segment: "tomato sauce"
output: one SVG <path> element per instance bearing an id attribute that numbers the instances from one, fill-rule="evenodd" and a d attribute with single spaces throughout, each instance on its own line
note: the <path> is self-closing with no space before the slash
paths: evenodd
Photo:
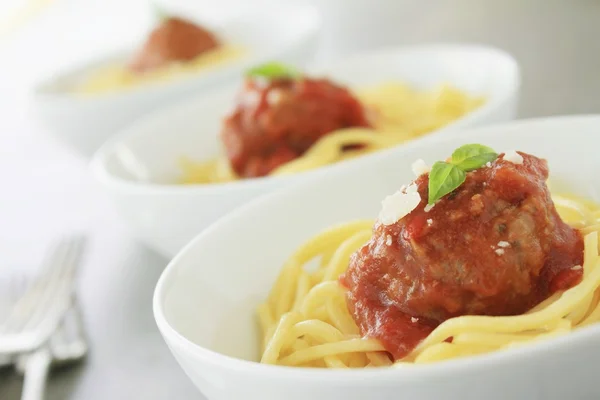
<path id="1" fill-rule="evenodd" d="M 283 78 L 266 81 L 259 79 L 248 79 L 238 98 L 235 109 L 225 119 L 221 133 L 221 138 L 231 165 L 238 175 L 245 178 L 264 176 L 276 168 L 303 155 L 314 143 L 327 134 L 339 129 L 351 127 L 370 127 L 364 109 L 357 99 L 345 88 L 325 79 L 313 79 L 305 77 L 299 79 Z"/>

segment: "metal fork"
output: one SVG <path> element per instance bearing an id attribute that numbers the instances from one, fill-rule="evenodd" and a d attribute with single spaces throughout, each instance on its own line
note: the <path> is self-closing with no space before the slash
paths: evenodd
<path id="1" fill-rule="evenodd" d="M 27 288 L 28 280 L 24 274 L 15 273 L 0 280 L 0 322 L 4 320 L 9 313 L 10 313 L 16 302 L 25 292 Z M 12 354 L 0 354 L 0 368 L 10 366 L 12 366 L 14 362 L 14 358 Z"/>
<path id="2" fill-rule="evenodd" d="M 49 254 L 45 261 L 41 271 L 23 295 L 18 300 L 5 320 L 0 322 L 0 354 L 12 354 L 28 352 L 38 348 L 47 341 L 56 329 L 65 313 L 70 307 L 76 270 L 84 249 L 85 240 L 84 236 L 74 236 L 60 241 Z"/>
<path id="3" fill-rule="evenodd" d="M 74 298 L 72 307 L 68 311 L 57 330 L 47 343 L 33 353 L 19 356 L 16 369 L 24 375 L 24 380 L 21 400 L 40 400 L 44 398 L 45 389 L 48 372 L 52 366 L 73 363 L 82 359 L 87 354 L 88 348 L 80 306 Z"/>

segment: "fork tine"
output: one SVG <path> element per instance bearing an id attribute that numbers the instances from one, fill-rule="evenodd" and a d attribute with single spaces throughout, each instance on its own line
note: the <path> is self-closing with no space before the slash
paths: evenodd
<path id="1" fill-rule="evenodd" d="M 41 272 L 33 282 L 28 291 L 18 300 L 11 313 L 5 322 L 3 332 L 15 331 L 21 329 L 27 321 L 28 318 L 32 317 L 35 307 L 42 304 L 40 298 L 44 295 L 46 290 L 54 281 L 54 275 L 61 272 L 59 270 L 67 266 L 61 262 L 67 252 L 71 242 L 63 240 L 55 246 L 45 258 L 45 261 Z"/>
<path id="2" fill-rule="evenodd" d="M 49 275 L 56 269 L 57 261 L 61 258 L 64 251 L 66 242 L 62 241 L 56 244 L 49 249 L 44 257 L 40 271 L 36 273 L 36 278 L 32 280 L 28 291 L 18 300 L 20 311 L 24 314 L 28 314 L 29 308 L 35 304 L 34 300 L 36 300 L 35 294 L 39 294 L 39 289 L 48 282 Z M 13 292 L 18 293 L 18 289 L 13 287 Z M 16 313 L 12 313 L 12 318 L 16 317 Z M 14 286 L 18 286 L 16 282 Z"/>
<path id="3" fill-rule="evenodd" d="M 72 292 L 72 285 L 83 249 L 85 238 L 79 236 L 63 240 L 58 244 L 47 258 L 47 263 L 44 267 L 42 272 L 29 289 L 18 301 L 4 325 L 0 330 L 0 334 L 14 336 L 18 334 L 23 336 L 27 333 L 33 333 L 27 338 L 31 341 L 43 341 L 49 337 L 58 323 L 61 316 L 69 305 Z"/>
<path id="4" fill-rule="evenodd" d="M 44 305 L 53 301 L 56 296 L 70 296 L 72 288 L 72 283 L 75 277 L 76 267 L 78 265 L 80 256 L 83 249 L 83 243 L 81 238 L 75 238 L 69 241 L 63 259 L 57 261 L 64 266 L 56 270 L 53 276 L 53 284 L 47 285 L 44 295 L 40 300 L 41 302 L 35 313 L 24 327 L 24 329 L 30 329 L 34 326 L 39 323 L 40 319 L 44 317 L 44 311 L 48 310 Z"/>

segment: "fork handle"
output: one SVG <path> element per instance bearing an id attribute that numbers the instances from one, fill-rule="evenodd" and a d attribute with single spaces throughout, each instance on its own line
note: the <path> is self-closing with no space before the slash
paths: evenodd
<path id="1" fill-rule="evenodd" d="M 51 353 L 48 348 L 42 347 L 27 357 L 24 370 L 24 380 L 21 400 L 42 400 L 44 397 L 47 378 L 48 373 L 52 359 Z"/>

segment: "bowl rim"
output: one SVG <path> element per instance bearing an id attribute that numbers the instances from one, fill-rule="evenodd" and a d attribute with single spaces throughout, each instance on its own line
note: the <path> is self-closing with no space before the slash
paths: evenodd
<path id="1" fill-rule="evenodd" d="M 123 58 L 134 50 L 135 42 L 128 41 L 126 45 L 115 46 L 110 50 L 103 51 L 101 55 L 85 59 L 59 69 L 39 78 L 32 87 L 32 97 L 40 101 L 91 103 L 110 101 L 117 99 L 143 95 L 147 95 L 191 82 L 204 82 L 208 85 L 211 80 L 220 74 L 233 72 L 272 59 L 275 55 L 317 36 L 322 28 L 323 19 L 317 8 L 310 3 L 295 2 L 277 4 L 268 10 L 271 15 L 282 15 L 288 18 L 299 13 L 306 16 L 306 28 L 286 44 L 272 48 L 265 52 L 260 52 L 255 56 L 241 59 L 202 74 L 191 73 L 178 79 L 153 82 L 121 91 L 112 91 L 89 96 L 68 92 L 47 90 L 56 83 L 83 73 L 109 61 Z M 236 15 L 227 17 L 215 24 L 218 30 L 232 23 L 247 19 L 248 15 Z"/>
<path id="2" fill-rule="evenodd" d="M 445 43 L 441 42 L 403 46 L 385 46 L 355 53 L 349 56 L 342 57 L 307 68 L 310 72 L 315 68 L 319 70 L 337 68 L 345 62 L 351 62 L 366 58 L 423 52 L 450 51 L 486 52 L 503 61 L 514 76 L 507 86 L 496 97 L 492 98 L 480 107 L 468 113 L 462 117 L 428 134 L 403 144 L 345 161 L 294 174 L 237 180 L 232 182 L 205 184 L 181 184 L 150 182 L 129 180 L 111 173 L 106 167 L 107 161 L 121 142 L 132 137 L 143 136 L 144 128 L 155 121 L 167 119 L 181 109 L 189 105 L 223 93 L 226 89 L 231 89 L 230 85 L 212 88 L 201 95 L 185 99 L 162 109 L 156 113 L 144 115 L 120 131 L 100 147 L 93 156 L 90 163 L 90 168 L 97 179 L 106 186 L 111 186 L 128 192 L 172 194 L 187 193 L 208 193 L 230 190 L 242 190 L 247 187 L 275 184 L 282 180 L 316 176 L 326 171 L 333 171 L 343 167 L 349 163 L 355 163 L 381 153 L 388 152 L 411 143 L 425 141 L 437 137 L 439 133 L 460 128 L 496 110 L 513 96 L 519 93 L 521 86 L 521 70 L 518 62 L 511 54 L 497 47 L 472 43 Z"/>
<path id="3" fill-rule="evenodd" d="M 221 218 L 199 233 L 179 251 L 162 272 L 153 295 L 153 312 L 157 326 L 170 349 L 175 353 L 177 348 L 205 364 L 229 371 L 263 379 L 276 377 L 284 381 L 320 382 L 330 384 L 337 384 L 351 380 L 358 386 L 398 382 L 398 378 L 407 380 L 428 379 L 461 373 L 478 368 L 484 368 L 492 363 L 495 368 L 514 363 L 516 355 L 520 358 L 535 356 L 551 350 L 563 349 L 574 341 L 583 341 L 600 334 L 600 323 L 581 328 L 566 335 L 528 344 L 523 347 L 502 350 L 480 355 L 469 356 L 426 364 L 398 365 L 386 368 L 358 369 L 320 369 L 262 364 L 222 354 L 193 343 L 169 324 L 164 307 L 164 300 L 172 282 L 176 277 L 179 264 L 194 247 L 222 225 L 227 224 L 261 204 L 274 201 L 290 192 L 303 191 L 315 180 L 264 195 L 252 200 Z M 598 114 L 586 114 L 564 115 L 523 119 L 460 131 L 453 139 L 480 134 L 489 134 L 506 129 L 512 129 L 547 123 L 592 123 L 600 126 L 600 113 Z M 406 147 L 434 146 L 451 139 L 443 137 L 439 137 L 427 143 L 412 141 Z M 368 380 L 356 380 L 360 377 Z"/>

